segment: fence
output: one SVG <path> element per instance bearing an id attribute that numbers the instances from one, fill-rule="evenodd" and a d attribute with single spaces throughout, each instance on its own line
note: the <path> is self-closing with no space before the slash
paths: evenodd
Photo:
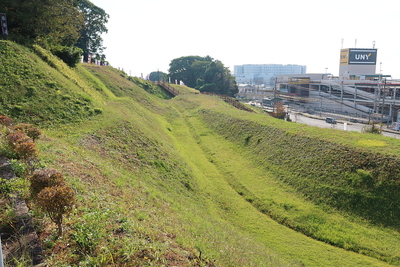
<path id="1" fill-rule="evenodd" d="M 180 94 L 181 93 L 169 84 L 167 82 L 161 81 L 157 81 L 154 83 L 162 87 L 174 96 L 176 96 Z"/>

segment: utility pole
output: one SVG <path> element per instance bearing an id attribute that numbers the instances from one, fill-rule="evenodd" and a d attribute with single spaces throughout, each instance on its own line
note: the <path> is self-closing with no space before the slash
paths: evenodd
<path id="1" fill-rule="evenodd" d="M 277 76 L 275 79 L 275 84 L 273 92 L 274 91 L 273 109 L 274 114 L 276 112 L 275 108 L 276 94 L 277 80 Z"/>
<path id="2" fill-rule="evenodd" d="M 322 97 L 320 94 L 320 118 L 322 115 Z"/>
<path id="3" fill-rule="evenodd" d="M 378 90 L 377 92 L 376 88 L 374 88 L 374 101 L 373 112 L 376 113 L 377 107 L 377 100 L 378 91 L 381 91 L 380 90 L 380 83 L 378 83 Z"/>
<path id="4" fill-rule="evenodd" d="M 384 108 L 385 98 L 385 91 L 386 83 L 386 79 L 384 80 L 383 91 L 383 98 L 381 112 L 381 123 L 380 127 L 382 131 L 383 119 Z"/>
<path id="5" fill-rule="evenodd" d="M 343 84 L 343 80 L 341 83 L 341 106 L 340 107 L 342 113 L 343 110 L 343 89 L 344 91 Z"/>
<path id="6" fill-rule="evenodd" d="M 357 106 L 356 102 L 357 98 L 357 86 L 355 85 L 354 101 L 354 107 L 356 110 Z"/>
<path id="7" fill-rule="evenodd" d="M 394 85 L 393 92 L 394 90 L 393 95 L 393 104 L 391 120 L 393 126 L 394 119 L 392 118 L 394 118 L 396 103 L 396 95 L 397 87 L 395 86 Z M 396 121 L 397 123 L 397 120 Z"/>

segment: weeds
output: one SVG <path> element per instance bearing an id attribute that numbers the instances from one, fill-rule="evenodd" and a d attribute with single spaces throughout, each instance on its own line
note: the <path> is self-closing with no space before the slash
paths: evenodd
<path id="1" fill-rule="evenodd" d="M 107 234 L 105 230 L 109 229 L 106 225 L 106 221 L 113 215 L 110 211 L 106 210 L 101 210 L 96 208 L 90 211 L 88 210 L 81 215 L 79 220 L 75 223 L 71 232 L 71 238 L 77 243 L 76 252 L 83 256 L 94 256 L 97 254 L 96 250 L 100 248 L 103 240 Z"/>
<path id="2" fill-rule="evenodd" d="M 372 123 L 372 124 L 368 126 L 364 126 L 361 131 L 361 132 L 366 133 L 378 134 L 382 134 L 382 130 L 381 127 L 376 127 L 378 126 L 374 123 Z"/>
<path id="3" fill-rule="evenodd" d="M 58 190 L 45 189 L 64 185 L 68 181 L 73 184 L 79 204 L 63 222 L 64 234 L 59 238 L 46 216 L 36 211 L 50 266 L 234 266 L 354 266 L 398 264 L 398 232 L 392 228 L 365 223 L 367 219 L 395 226 L 398 214 L 396 185 L 398 178 L 397 155 L 400 148 L 392 141 L 376 136 L 363 135 L 362 139 L 375 140 L 386 144 L 362 150 L 356 142 L 361 138 L 350 133 L 339 133 L 333 137 L 325 131 L 305 128 L 261 115 L 244 113 L 233 109 L 218 99 L 192 94 L 184 94 L 166 101 L 152 85 L 109 67 L 81 66 L 71 69 L 45 51 L 35 48 L 47 64 L 31 53 L 28 59 L 19 55 L 29 53 L 19 46 L 6 42 L 0 42 L 1 55 L 7 55 L 7 63 L 0 66 L 1 90 L 5 94 L 0 94 L 0 112 L 7 115 L 16 114 L 15 120 L 45 126 L 43 138 L 37 141 L 27 135 L 41 152 L 40 157 L 51 168 L 60 168 L 65 175 L 65 183 L 41 185 L 35 191 L 39 196 L 42 191 L 47 205 Z M 15 151 L 7 152 L 11 146 L 17 146 L 18 137 L 10 145 L 5 138 L 1 144 L 1 151 L 22 159 Z M 13 164 L 21 175 L 29 164 Z M 14 189 L 8 184 L 2 184 L 5 192 Z M 295 231 L 304 233 L 323 242 L 318 242 Z M 332 244 L 357 253 L 352 253 L 327 244 Z M 89 119 L 96 114 L 96 121 Z M 190 90 L 175 86 L 179 90 Z"/>

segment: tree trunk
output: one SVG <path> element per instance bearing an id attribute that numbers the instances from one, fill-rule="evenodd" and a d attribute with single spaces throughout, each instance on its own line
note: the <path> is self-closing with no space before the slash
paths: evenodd
<path id="1" fill-rule="evenodd" d="M 62 217 L 61 215 L 58 219 L 57 217 L 57 221 L 56 223 L 58 227 L 58 236 L 61 237 L 62 237 L 63 233 L 62 221 Z"/>

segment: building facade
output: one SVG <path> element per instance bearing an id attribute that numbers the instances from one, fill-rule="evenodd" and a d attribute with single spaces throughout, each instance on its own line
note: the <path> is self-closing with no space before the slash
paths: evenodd
<path id="1" fill-rule="evenodd" d="M 238 84 L 246 84 L 261 85 L 270 86 L 274 85 L 276 76 L 286 74 L 302 74 L 306 73 L 306 65 L 293 65 L 271 64 L 246 64 L 244 65 L 234 65 L 234 72 L 233 76 L 235 77 Z"/>
<path id="2" fill-rule="evenodd" d="M 349 48 L 345 49 L 341 49 L 340 55 L 340 59 L 339 78 L 344 79 L 350 79 L 351 76 L 357 75 L 361 76 L 366 75 L 372 75 L 376 74 L 377 53 L 377 49 L 372 48 L 361 49 L 363 48 Z"/>

